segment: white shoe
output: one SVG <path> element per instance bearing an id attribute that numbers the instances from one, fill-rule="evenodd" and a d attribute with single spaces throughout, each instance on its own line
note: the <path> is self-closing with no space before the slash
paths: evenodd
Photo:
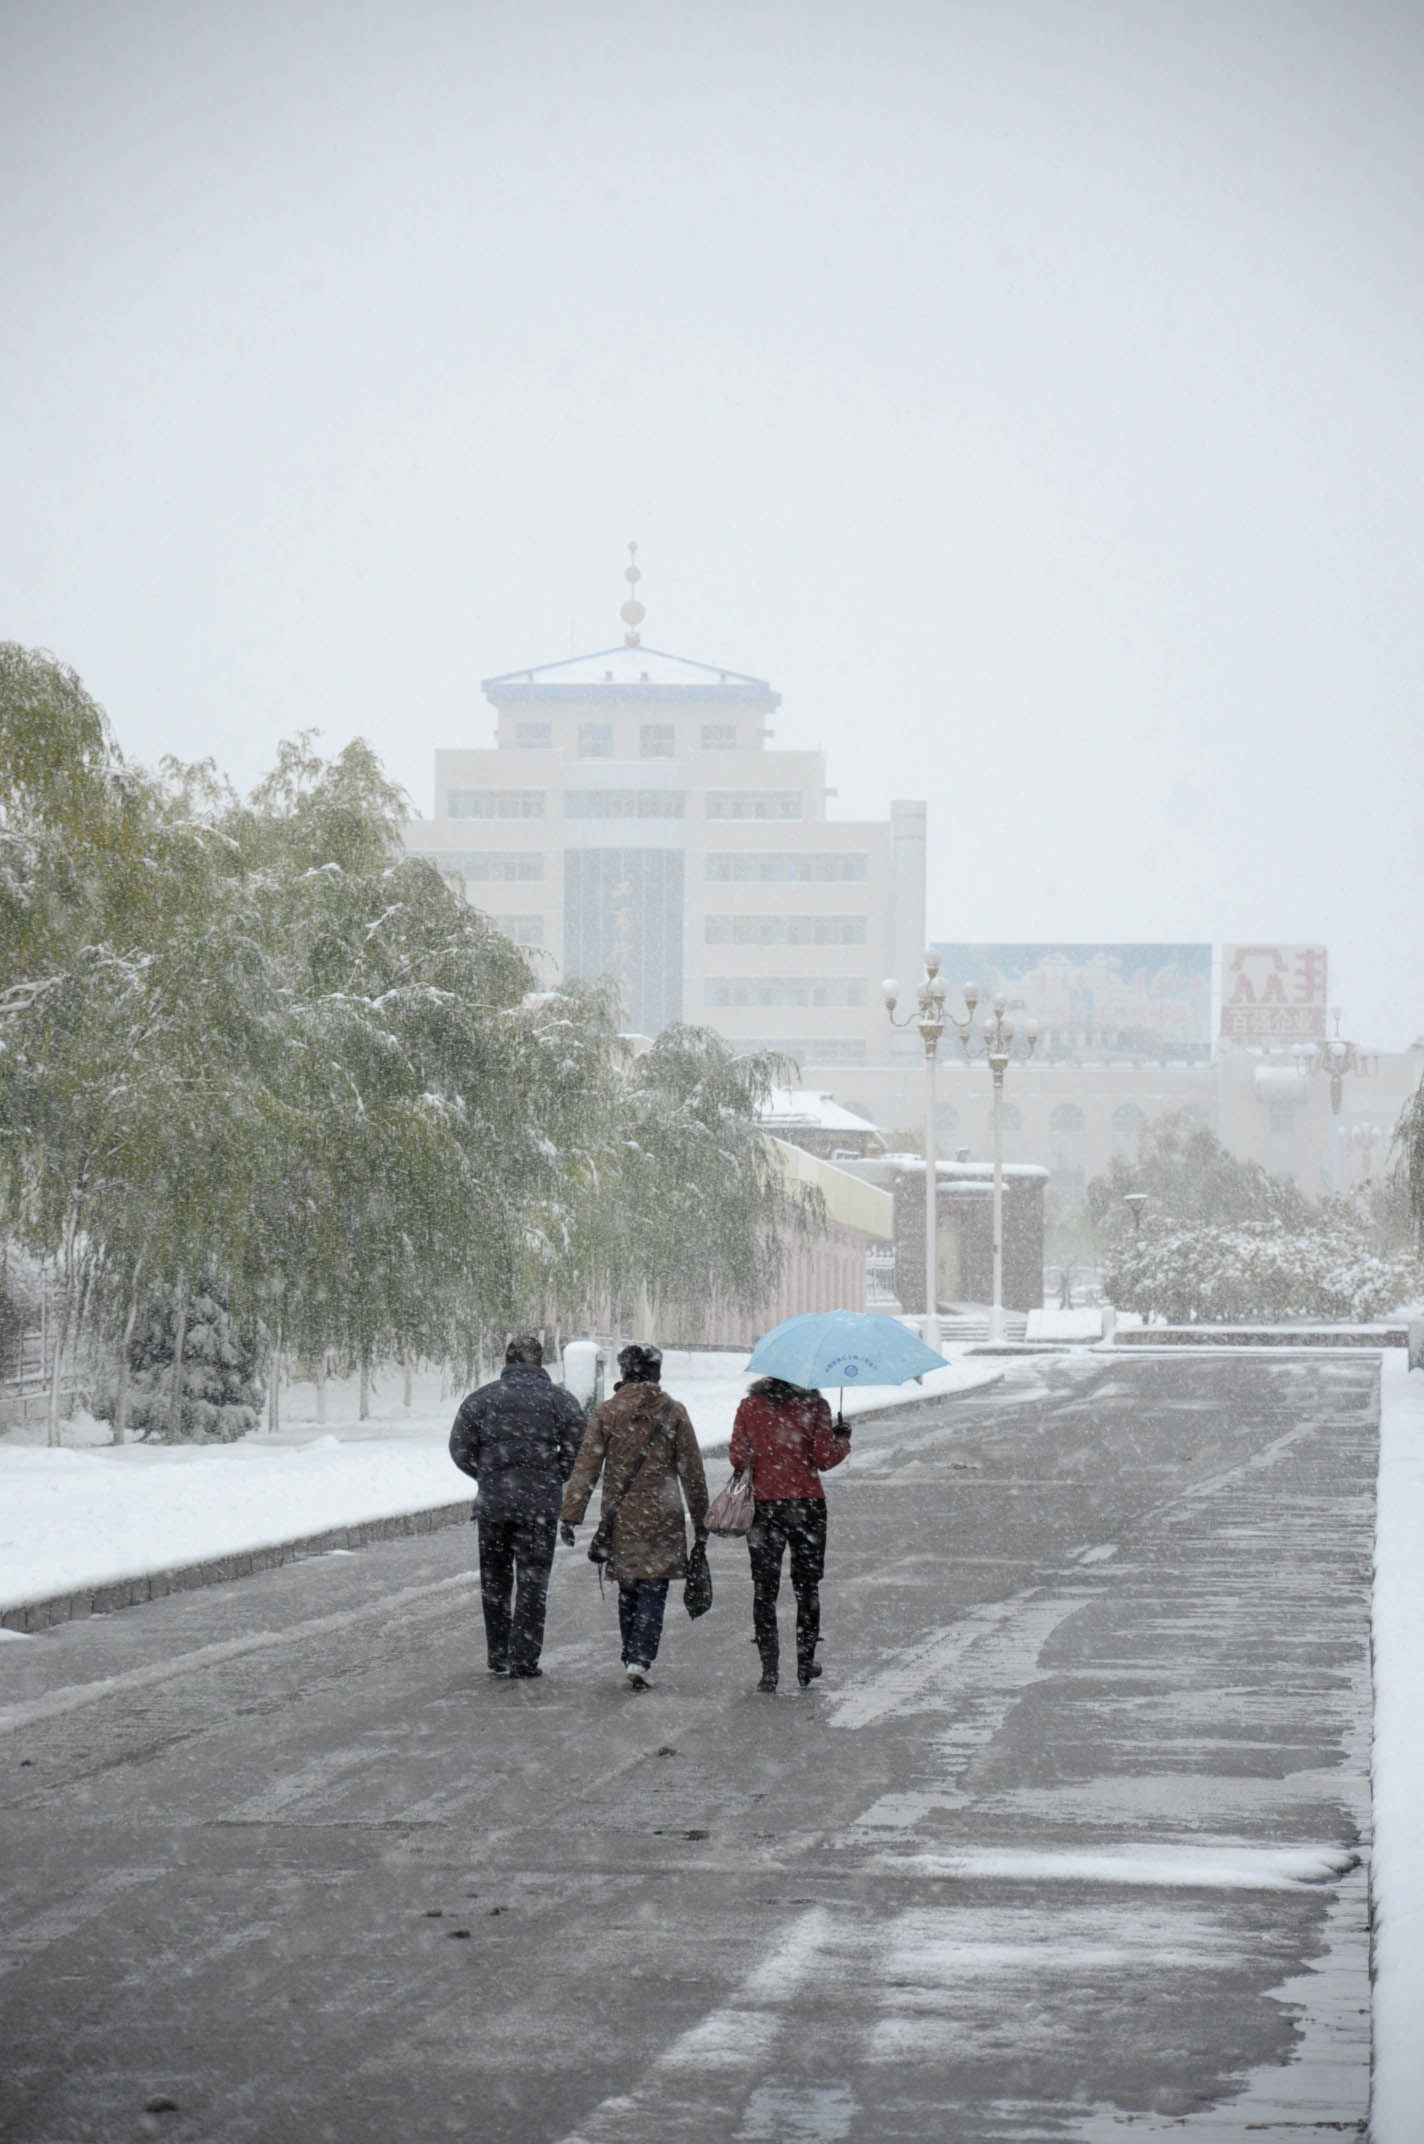
<path id="1" fill-rule="evenodd" d="M 651 1672 L 649 1667 L 636 1662 L 629 1662 L 626 1668 L 626 1675 L 629 1687 L 635 1690 L 642 1690 L 650 1687 Z"/>

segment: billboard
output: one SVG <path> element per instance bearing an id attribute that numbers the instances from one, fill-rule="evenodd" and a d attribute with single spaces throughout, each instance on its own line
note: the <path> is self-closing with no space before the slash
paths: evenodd
<path id="1" fill-rule="evenodd" d="M 988 999 L 1001 990 L 1019 1021 L 1034 1016 L 1039 1024 L 1038 1056 L 1059 1059 L 1118 1057 L 1196 1062 L 1208 1060 L 1212 1049 L 1212 948 L 1210 944 L 942 944 L 936 946 L 954 1010 L 965 981 L 975 981 Z"/>
<path id="2" fill-rule="evenodd" d="M 1223 947 L 1221 1038 L 1256 1043 L 1324 1040 L 1327 1034 L 1327 950 L 1321 946 L 1279 945 L 1227 946 Z"/>

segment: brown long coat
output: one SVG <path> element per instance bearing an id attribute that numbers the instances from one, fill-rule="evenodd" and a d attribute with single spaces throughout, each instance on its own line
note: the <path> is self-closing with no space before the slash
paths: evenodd
<path id="1" fill-rule="evenodd" d="M 581 1521 L 600 1473 L 603 1478 L 601 1514 L 613 1505 L 653 1433 L 651 1446 L 618 1512 L 608 1574 L 622 1584 L 686 1576 L 687 1548 L 683 1514 L 684 1499 L 695 1530 L 704 1528 L 709 1498 L 703 1464 L 690 1419 L 681 1404 L 650 1383 L 626 1383 L 593 1411 L 563 1498 L 562 1521 L 574 1526 Z"/>

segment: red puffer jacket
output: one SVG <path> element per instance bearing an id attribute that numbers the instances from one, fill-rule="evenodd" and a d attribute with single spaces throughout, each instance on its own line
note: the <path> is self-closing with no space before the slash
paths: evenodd
<path id="1" fill-rule="evenodd" d="M 752 1467 L 756 1500 L 824 1499 L 819 1473 L 837 1466 L 848 1456 L 851 1446 L 850 1434 L 836 1432 L 827 1402 L 819 1393 L 788 1401 L 778 1401 L 754 1391 L 740 1403 L 734 1421 L 729 1454 L 733 1468 Z"/>

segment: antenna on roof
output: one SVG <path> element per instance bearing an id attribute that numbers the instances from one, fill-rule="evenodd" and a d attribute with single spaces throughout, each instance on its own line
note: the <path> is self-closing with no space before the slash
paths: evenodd
<path id="1" fill-rule="evenodd" d="M 645 607 L 637 600 L 636 589 L 642 577 L 641 570 L 636 563 L 637 543 L 630 541 L 627 546 L 629 553 L 629 563 L 624 572 L 624 577 L 630 588 L 630 598 L 621 606 L 620 615 L 625 624 L 625 644 L 631 647 L 640 645 L 640 635 L 637 629 L 646 616 Z"/>

